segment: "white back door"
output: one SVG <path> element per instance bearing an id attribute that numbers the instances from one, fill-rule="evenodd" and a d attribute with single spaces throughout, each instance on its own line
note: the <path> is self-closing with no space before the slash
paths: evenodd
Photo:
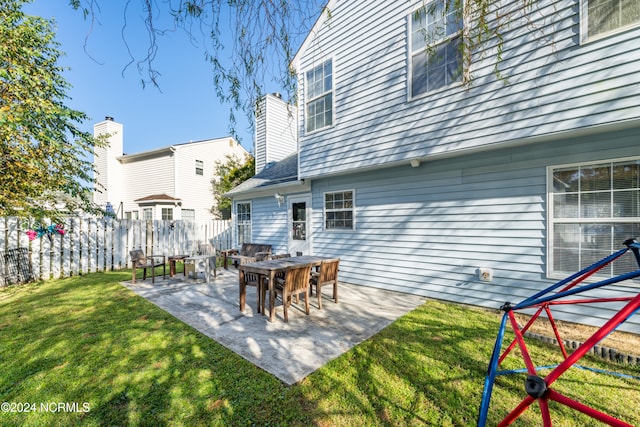
<path id="1" fill-rule="evenodd" d="M 311 255 L 311 195 L 306 195 L 302 196 L 288 196 L 288 232 L 289 236 L 288 245 L 288 251 L 293 257 L 300 252 L 305 255 Z"/>

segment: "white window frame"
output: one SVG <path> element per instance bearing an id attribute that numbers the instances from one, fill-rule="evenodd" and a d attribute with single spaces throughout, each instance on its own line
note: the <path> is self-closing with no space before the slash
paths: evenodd
<path id="1" fill-rule="evenodd" d="M 205 175 L 204 174 L 204 161 L 195 159 L 195 174 L 201 176 Z"/>
<path id="2" fill-rule="evenodd" d="M 433 0 L 426 3 L 418 9 L 414 9 L 408 17 L 408 34 L 407 38 L 408 54 L 408 70 L 407 74 L 408 78 L 407 95 L 409 100 L 418 99 L 445 89 L 456 84 L 461 84 L 462 80 L 462 72 L 461 68 L 456 71 L 459 75 L 456 79 L 444 83 L 444 85 L 418 93 L 414 95 L 414 60 L 420 56 L 426 55 L 430 55 L 430 51 L 444 45 L 446 50 L 448 44 L 453 42 L 454 39 L 458 38 L 460 43 L 462 43 L 463 32 L 465 27 L 465 23 L 463 19 L 460 28 L 455 32 L 437 39 L 429 41 L 424 41 L 418 48 L 414 48 L 414 34 L 419 33 L 414 27 L 414 16 L 421 9 L 427 9 L 436 2 L 446 3 L 448 1 L 453 3 L 453 0 Z M 462 58 L 457 52 L 458 62 L 458 69 L 462 66 Z M 462 7 L 465 7 L 463 3 Z"/>
<path id="3" fill-rule="evenodd" d="M 566 194 L 578 195 L 577 217 L 555 217 L 554 171 L 572 168 L 587 168 L 609 166 L 622 163 L 640 163 L 640 157 L 627 157 L 620 158 L 547 166 L 547 204 L 548 208 L 547 217 L 547 238 L 548 242 L 547 253 L 547 276 L 551 278 L 563 278 L 576 272 L 602 257 L 596 257 L 585 264 L 581 262 L 580 267 L 573 271 L 559 271 L 554 264 L 557 242 L 555 242 L 555 225 L 560 224 L 575 224 L 580 226 L 580 235 L 577 242 L 579 257 L 582 257 L 583 236 L 589 236 L 589 234 L 582 234 L 583 226 L 597 227 L 608 226 L 612 227 L 617 224 L 637 224 L 640 228 L 640 216 L 633 217 L 629 216 L 596 216 L 582 217 L 581 199 L 583 194 L 604 194 L 611 192 L 611 208 L 615 207 L 613 196 L 619 191 L 630 191 L 624 188 L 616 189 L 612 186 L 607 190 L 595 190 L 583 191 L 579 188 L 578 192 L 570 192 Z M 613 231 L 609 233 L 610 247 L 601 249 L 603 257 L 616 251 L 623 248 L 622 241 L 614 241 Z M 612 276 L 609 270 L 605 269 L 594 276 L 600 279 Z M 637 269 L 637 263 L 632 257 L 628 260 L 634 264 L 632 268 Z M 637 236 L 627 236 L 623 239 L 629 238 Z M 615 178 L 612 173 L 611 179 Z"/>
<path id="4" fill-rule="evenodd" d="M 234 231 L 236 244 L 239 246 L 245 241 L 240 239 L 240 234 L 239 230 L 240 226 L 249 226 L 249 241 L 244 243 L 251 242 L 253 230 L 252 223 L 253 209 L 251 201 L 238 201 L 234 203 L 233 216 L 234 214 Z M 239 218 L 238 209 L 238 205 L 249 205 L 249 220 Z M 241 234 L 246 235 L 246 232 Z"/>
<path id="5" fill-rule="evenodd" d="M 135 211 L 126 211 L 125 214 L 125 219 L 134 220 L 138 220 L 139 218 L 139 213 L 136 209 Z"/>
<path id="6" fill-rule="evenodd" d="M 640 18 L 634 22 L 629 24 L 620 26 L 608 31 L 605 31 L 589 36 L 589 2 L 595 0 L 580 0 L 580 39 L 582 44 L 603 38 L 635 27 L 640 26 Z M 619 13 L 623 14 L 624 10 Z"/>
<path id="7" fill-rule="evenodd" d="M 181 209 L 181 218 L 182 220 L 191 221 L 195 221 L 195 209 Z"/>
<path id="8" fill-rule="evenodd" d="M 170 207 L 162 207 L 161 210 L 161 219 L 164 220 L 173 220 L 174 218 L 174 209 Z"/>
<path id="9" fill-rule="evenodd" d="M 142 219 L 145 220 L 153 220 L 153 208 L 143 208 L 142 211 L 143 214 Z"/>
<path id="10" fill-rule="evenodd" d="M 321 63 L 305 71 L 304 76 L 305 106 L 304 110 L 305 126 L 305 134 L 311 134 L 333 127 L 335 123 L 335 76 L 336 74 L 334 58 L 329 58 Z M 331 109 L 331 123 L 322 127 L 310 129 L 310 123 L 309 108 L 310 104 L 315 102 L 327 96 L 331 97 L 330 107 Z M 318 68 L 322 67 L 324 76 L 324 67 L 326 63 L 331 63 L 331 88 L 313 96 L 310 95 L 309 90 L 310 85 L 308 78 L 308 74 Z"/>
<path id="11" fill-rule="evenodd" d="M 355 189 L 346 189 L 342 190 L 327 191 L 323 193 L 322 203 L 323 209 L 323 228 L 325 231 L 340 232 L 351 232 L 356 230 L 356 193 Z M 326 199 L 327 195 L 332 194 L 337 194 L 340 193 L 352 193 L 352 204 L 351 208 L 327 209 Z M 352 224 L 352 228 L 332 228 L 328 227 L 328 213 L 337 212 L 346 212 L 349 211 L 352 213 L 352 218 L 351 220 Z"/>

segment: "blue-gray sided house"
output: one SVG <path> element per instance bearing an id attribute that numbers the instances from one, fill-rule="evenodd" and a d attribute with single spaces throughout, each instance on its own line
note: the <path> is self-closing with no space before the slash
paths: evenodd
<path id="1" fill-rule="evenodd" d="M 287 126 L 297 129 L 291 154 L 264 164 L 256 176 L 233 190 L 236 244 L 246 241 L 272 244 L 275 252 L 301 252 L 341 257 L 340 276 L 342 281 L 498 309 L 505 302 L 516 303 L 618 249 L 626 239 L 640 236 L 640 2 L 619 0 L 539 0 L 524 8 L 525 1 L 498 1 L 496 8 L 518 10 L 502 31 L 501 61 L 495 37 L 471 55 L 468 85 L 460 68 L 464 59 L 458 48 L 464 35 L 473 31 L 473 23 L 446 9 L 443 2 L 338 0 L 330 1 L 293 60 L 299 85 L 297 113 L 280 114 L 275 134 L 256 131 L 256 145 L 267 151 L 282 144 Z M 622 303 L 556 306 L 553 311 L 558 319 L 599 325 L 612 316 Z M 630 281 L 590 292 L 587 296 L 628 296 L 640 293 L 640 282 Z M 599 272 L 599 277 L 608 277 L 635 268 L 631 258 Z M 640 333 L 640 315 L 630 318 L 620 329 Z M 269 128 L 271 119 L 265 116 L 263 125 Z"/>

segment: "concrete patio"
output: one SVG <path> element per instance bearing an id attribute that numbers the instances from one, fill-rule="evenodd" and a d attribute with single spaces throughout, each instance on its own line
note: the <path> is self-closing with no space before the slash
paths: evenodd
<path id="1" fill-rule="evenodd" d="M 217 278 L 210 283 L 205 283 L 201 275 L 198 280 L 186 278 L 181 274 L 163 281 L 162 276 L 152 284 L 150 278 L 121 284 L 278 378 L 287 385 L 294 384 L 359 343 L 370 337 L 403 315 L 419 306 L 425 301 L 424 297 L 341 283 L 339 287 L 339 303 L 335 304 L 331 299 L 331 289 L 323 289 L 323 309 L 319 311 L 316 295 L 312 296 L 310 316 L 305 316 L 303 303 L 291 306 L 288 323 L 284 323 L 282 306 L 276 302 L 276 322 L 268 322 L 268 317 L 256 312 L 256 288 L 247 288 L 247 305 L 242 313 L 239 309 L 238 273 L 232 266 L 229 270 L 219 269 Z"/>

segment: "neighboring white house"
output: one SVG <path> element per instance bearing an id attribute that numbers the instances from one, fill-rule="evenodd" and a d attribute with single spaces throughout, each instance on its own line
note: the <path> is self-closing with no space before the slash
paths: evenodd
<path id="1" fill-rule="evenodd" d="M 285 159 L 280 169 L 269 168 L 230 192 L 235 204 L 236 237 L 273 245 L 274 252 L 302 252 L 341 257 L 340 276 L 342 281 L 498 309 L 505 302 L 518 302 L 620 248 L 626 239 L 640 236 L 640 15 L 637 1 L 573 0 L 539 0 L 524 8 L 519 0 L 500 0 L 491 7 L 518 10 L 522 15 L 511 22 L 505 32 L 499 69 L 506 82 L 494 74 L 498 54 L 495 39 L 487 44 L 487 50 L 474 53 L 471 63 L 472 85 L 464 85 L 458 72 L 462 59 L 456 47 L 471 22 L 440 16 L 445 1 L 401 0 L 331 0 L 292 62 L 299 79 L 298 155 Z M 599 324 L 619 309 L 621 304 L 557 306 L 556 317 L 562 320 Z M 616 285 L 614 293 L 621 296 L 637 295 L 640 285 L 636 280 Z M 640 334 L 640 316 L 633 316 L 620 328 Z M 630 262 L 598 273 L 606 277 L 638 266 Z M 446 22 L 443 32 L 428 26 Z M 425 25 L 432 49 L 426 48 Z M 598 289 L 587 296 L 603 295 Z"/>
<path id="2" fill-rule="evenodd" d="M 247 152 L 234 138 L 229 137 L 185 143 L 133 154 L 123 154 L 123 125 L 114 121 L 108 116 L 105 121 L 94 124 L 94 135 L 110 134 L 108 147 L 95 148 L 94 163 L 97 173 L 97 182 L 105 188 L 94 192 L 94 202 L 104 208 L 109 203 L 118 217 L 134 219 L 192 220 L 196 221 L 213 219 L 210 209 L 215 205 L 211 182 L 215 172 L 215 162 L 225 161 L 228 154 L 243 160 Z"/>

